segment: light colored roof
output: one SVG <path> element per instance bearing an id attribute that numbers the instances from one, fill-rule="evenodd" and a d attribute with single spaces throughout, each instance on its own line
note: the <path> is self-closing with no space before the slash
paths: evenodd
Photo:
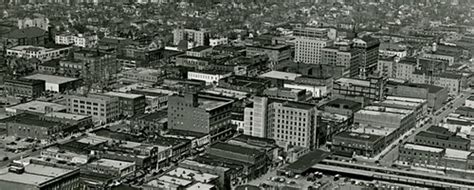
<path id="1" fill-rule="evenodd" d="M 199 96 L 198 101 L 200 109 L 201 108 L 207 110 L 212 110 L 218 108 L 222 106 L 233 103 L 233 101 L 229 99 L 219 98 L 210 97 L 206 96 Z"/>
<path id="2" fill-rule="evenodd" d="M 420 103 L 414 102 L 403 101 L 397 100 L 386 100 L 380 103 L 385 104 L 389 104 L 393 105 L 408 106 L 406 107 L 410 109 L 416 107 L 420 105 Z"/>
<path id="3" fill-rule="evenodd" d="M 287 72 L 275 71 L 272 71 L 265 73 L 259 76 L 262 78 L 271 78 L 275 79 L 290 80 L 294 81 L 297 77 L 302 76 L 301 74 L 291 73 Z"/>
<path id="4" fill-rule="evenodd" d="M 393 128 L 380 126 L 362 125 L 360 125 L 356 128 L 352 128 L 351 131 L 354 132 L 366 134 L 376 135 L 381 136 L 387 136 L 393 133 L 398 128 Z"/>
<path id="5" fill-rule="evenodd" d="M 92 116 L 81 115 L 68 113 L 58 112 L 52 112 L 45 114 L 46 117 L 50 117 L 61 118 L 70 120 L 74 120 L 78 121 Z"/>
<path id="6" fill-rule="evenodd" d="M 427 101 L 426 99 L 414 98 L 403 97 L 395 96 L 388 96 L 387 95 L 386 100 L 395 100 L 408 102 L 412 102 L 423 103 Z"/>
<path id="7" fill-rule="evenodd" d="M 383 106 L 365 106 L 362 111 L 374 111 L 384 113 L 394 114 L 403 115 L 407 115 L 412 113 L 414 111 L 409 109 L 394 108 Z"/>
<path id="8" fill-rule="evenodd" d="M 117 97 L 126 98 L 133 99 L 138 98 L 143 96 L 144 95 L 136 94 L 127 93 L 115 92 L 106 92 L 108 93 L 104 93 L 104 95 Z"/>
<path id="9" fill-rule="evenodd" d="M 65 77 L 52 75 L 40 74 L 36 74 L 32 75 L 24 77 L 24 78 L 31 79 L 42 80 L 46 82 L 46 83 L 55 84 L 62 84 L 70 82 L 79 80 L 80 79 Z"/>
<path id="10" fill-rule="evenodd" d="M 0 169 L 0 181 L 5 181 L 23 184 L 27 184 L 31 185 L 40 186 L 40 184 L 44 183 L 69 173 L 73 171 L 73 170 L 47 166 L 34 164 L 29 164 L 25 166 L 25 172 L 22 174 L 18 174 L 9 172 L 7 167 Z"/>
<path id="11" fill-rule="evenodd" d="M 174 176 L 186 179 L 191 179 L 200 182 L 207 183 L 213 180 L 218 178 L 218 176 L 212 174 L 199 172 L 194 170 L 187 169 L 179 167 L 175 168 L 175 169 L 168 171 L 167 175 Z"/>
<path id="12" fill-rule="evenodd" d="M 460 150 L 446 148 L 446 151 L 445 156 L 449 158 L 459 159 L 463 159 L 464 160 L 468 158 L 468 156 L 473 152 Z"/>
<path id="13" fill-rule="evenodd" d="M 112 139 L 109 138 L 100 136 L 92 135 L 90 135 L 84 138 L 80 138 L 82 139 L 77 140 L 77 142 L 87 144 L 93 145 L 97 145 L 108 141 Z"/>
<path id="14" fill-rule="evenodd" d="M 427 146 L 419 145 L 408 143 L 404 145 L 404 148 L 409 149 L 419 150 L 424 151 L 431 152 L 435 152 L 439 153 L 443 151 L 445 149 L 433 147 Z"/>
<path id="15" fill-rule="evenodd" d="M 164 175 L 158 178 L 159 182 L 163 182 L 167 183 L 174 184 L 182 186 L 187 186 L 191 184 L 193 182 L 190 180 L 184 179 L 167 175 Z M 152 183 L 150 184 L 157 186 L 158 181 L 150 181 L 148 184 Z"/>
<path id="16" fill-rule="evenodd" d="M 132 162 L 119 161 L 117 160 L 105 159 L 100 159 L 96 161 L 95 161 L 89 164 L 104 166 L 106 167 L 110 167 L 119 168 L 121 170 L 132 166 L 136 164 Z"/>
<path id="17" fill-rule="evenodd" d="M 33 112 L 38 113 L 46 113 L 46 112 L 45 108 L 48 107 L 52 108 L 53 111 L 60 111 L 68 109 L 66 108 L 68 107 L 60 104 L 50 102 L 46 102 L 34 100 L 32 101 L 20 104 L 10 107 L 6 108 L 6 111 L 17 113 L 17 110 L 21 110 Z"/>
<path id="18" fill-rule="evenodd" d="M 210 184 L 200 183 L 196 183 L 192 185 L 189 187 L 185 189 L 189 190 L 210 190 L 214 188 L 215 186 Z"/>
<path id="19" fill-rule="evenodd" d="M 356 79 L 350 78 L 341 78 L 335 81 L 338 83 L 349 84 L 360 86 L 366 86 L 366 87 L 370 86 L 370 82 L 369 81 Z"/>

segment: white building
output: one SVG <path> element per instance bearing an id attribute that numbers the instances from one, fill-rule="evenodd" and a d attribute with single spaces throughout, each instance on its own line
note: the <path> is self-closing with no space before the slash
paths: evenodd
<path id="1" fill-rule="evenodd" d="M 215 84 L 217 85 L 219 80 L 223 78 L 228 77 L 232 75 L 232 72 L 225 72 L 207 71 L 188 71 L 187 76 L 188 80 L 189 79 L 204 81 L 206 82 L 206 85 L 211 85 Z"/>
<path id="2" fill-rule="evenodd" d="M 65 57 L 69 54 L 71 47 L 45 48 L 47 47 L 35 46 L 28 45 L 24 46 L 17 46 L 10 48 L 8 48 L 6 54 L 7 56 L 11 56 L 27 58 L 36 58 L 42 61 L 43 62 L 48 61 L 53 59 L 57 59 Z"/>
<path id="3" fill-rule="evenodd" d="M 57 92 L 63 92 L 66 90 L 71 89 L 75 89 L 78 83 L 79 79 L 66 77 L 52 75 L 40 74 L 29 75 L 23 78 L 46 81 L 45 82 L 45 89 L 46 91 Z"/>
<path id="4" fill-rule="evenodd" d="M 219 45 L 223 45 L 228 44 L 228 38 L 224 37 L 220 38 L 211 38 L 209 41 L 209 45 L 213 47 Z"/>
<path id="5" fill-rule="evenodd" d="M 472 96 L 468 98 L 465 100 L 465 102 L 464 106 L 472 108 L 474 108 L 474 96 Z"/>
<path id="6" fill-rule="evenodd" d="M 95 34 L 88 35 L 82 34 L 77 34 L 65 33 L 63 34 L 57 34 L 55 37 L 55 42 L 56 44 L 65 45 L 73 45 L 79 47 L 87 48 L 91 48 L 96 46 L 98 41 L 98 36 Z"/>
<path id="7" fill-rule="evenodd" d="M 21 29 L 31 27 L 37 27 L 42 29 L 43 30 L 48 31 L 49 23 L 49 19 L 45 17 L 40 17 L 36 18 L 29 18 L 19 19 L 17 24 L 19 29 Z"/>

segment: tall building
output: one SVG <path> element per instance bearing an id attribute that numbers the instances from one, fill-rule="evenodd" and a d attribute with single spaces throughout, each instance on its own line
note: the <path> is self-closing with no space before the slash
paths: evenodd
<path id="1" fill-rule="evenodd" d="M 361 78 L 365 78 L 369 76 L 371 74 L 377 69 L 377 65 L 379 53 L 379 49 L 380 43 L 378 39 L 370 37 L 371 36 L 365 36 L 361 38 L 356 38 L 352 41 L 354 42 L 353 47 L 362 50 L 362 63 L 360 66 L 360 76 Z"/>
<path id="2" fill-rule="evenodd" d="M 66 96 L 66 104 L 68 108 L 68 112 L 71 113 L 84 115 L 88 115 L 92 116 L 93 120 L 97 122 L 107 123 L 116 120 L 120 114 L 119 99 L 118 97 L 113 97 L 97 94 L 90 94 L 86 96 L 74 95 L 70 95 Z"/>
<path id="3" fill-rule="evenodd" d="M 116 97 L 119 99 L 119 103 L 120 113 L 125 116 L 133 117 L 134 116 L 143 114 L 145 112 L 146 102 L 145 96 L 140 94 L 123 93 L 119 92 L 108 92 L 103 95 L 114 97 Z"/>
<path id="4" fill-rule="evenodd" d="M 328 29 L 312 28 L 296 28 L 293 33 L 296 39 L 295 48 L 295 61 L 304 63 L 309 64 L 320 64 L 322 55 L 321 54 L 321 50 L 325 47 L 333 45 L 333 41 L 328 38 Z"/>
<path id="5" fill-rule="evenodd" d="M 365 105 L 365 101 L 379 101 L 383 99 L 385 94 L 385 90 L 386 78 L 382 77 L 371 77 L 365 80 L 361 79 L 347 78 L 342 78 L 335 80 L 332 91 L 332 95 L 337 98 L 347 99 L 357 101 L 362 103 Z"/>
<path id="6" fill-rule="evenodd" d="M 341 46 L 339 47 L 326 47 L 321 50 L 321 64 L 325 64 L 333 66 L 343 66 L 345 69 L 344 75 L 350 77 L 355 77 L 359 76 L 359 67 L 361 63 L 362 59 L 362 55 L 361 50 L 348 47 L 350 46 Z"/>
<path id="7" fill-rule="evenodd" d="M 215 96 L 205 95 L 199 95 L 196 93 L 187 93 L 183 95 L 173 95 L 168 98 L 168 128 L 173 129 L 209 134 L 211 137 L 211 141 L 214 142 L 222 138 L 232 134 L 231 115 L 234 100 Z"/>
<path id="8" fill-rule="evenodd" d="M 318 130 L 318 122 L 317 110 L 315 105 L 305 103 L 271 99 L 256 96 L 253 101 L 253 105 L 244 109 L 244 134 L 246 135 L 274 139 L 280 146 L 292 145 L 312 149 L 318 147 L 318 133 L 323 132 Z"/>
<path id="9" fill-rule="evenodd" d="M 204 29 L 197 30 L 193 29 L 182 28 L 178 28 L 173 30 L 173 43 L 174 45 L 178 45 L 181 41 L 185 40 L 194 43 L 192 47 L 203 46 L 208 46 L 209 44 L 209 32 Z"/>

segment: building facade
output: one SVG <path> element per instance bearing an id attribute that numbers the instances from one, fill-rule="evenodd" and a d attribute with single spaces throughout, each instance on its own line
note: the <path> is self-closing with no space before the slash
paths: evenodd
<path id="1" fill-rule="evenodd" d="M 41 96 L 41 95 L 45 90 L 45 82 L 40 80 L 37 80 L 20 78 L 18 79 L 5 79 L 4 82 L 4 89 L 6 93 L 7 94 L 13 96 L 18 96 L 34 98 Z"/>
<path id="2" fill-rule="evenodd" d="M 94 122 L 99 122 L 106 123 L 111 122 L 119 118 L 120 112 L 120 103 L 119 98 L 96 94 L 90 94 L 86 96 L 76 95 L 66 95 L 66 104 L 68 108 L 68 112 L 76 114 L 88 115 L 92 116 Z"/>

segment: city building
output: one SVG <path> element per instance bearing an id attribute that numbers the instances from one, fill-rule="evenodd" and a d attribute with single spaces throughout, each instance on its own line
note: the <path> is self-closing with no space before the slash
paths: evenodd
<path id="1" fill-rule="evenodd" d="M 199 30 L 183 28 L 182 27 L 173 30 L 173 43 L 174 45 L 178 45 L 181 41 L 191 41 L 195 44 L 190 48 L 200 46 L 209 45 L 209 40 L 210 36 L 209 32 L 204 29 Z"/>
<path id="2" fill-rule="evenodd" d="M 427 131 L 422 131 L 417 134 L 414 139 L 414 143 L 417 144 L 436 147 L 443 148 L 447 148 L 461 150 L 470 150 L 470 146 L 471 142 L 469 139 L 465 139 L 461 137 L 456 135 L 456 133 L 452 132 L 445 128 L 435 126 L 431 126 Z"/>
<path id="3" fill-rule="evenodd" d="M 265 89 L 271 86 L 271 81 L 263 78 L 251 77 L 239 76 L 234 75 L 220 79 L 218 83 L 218 87 L 227 89 L 231 90 L 240 91 L 247 93 L 254 94 L 262 93 Z"/>
<path id="4" fill-rule="evenodd" d="M 232 127 L 230 122 L 231 118 L 231 111 L 233 107 L 233 100 L 231 99 L 214 96 L 204 95 L 199 95 L 196 93 L 187 93 L 183 95 L 173 95 L 169 97 L 168 108 L 168 125 L 169 129 L 173 129 L 197 132 L 211 135 L 211 142 L 215 141 L 232 134 Z"/>
<path id="5" fill-rule="evenodd" d="M 34 190 L 53 189 L 57 188 L 66 189 L 80 189 L 80 184 L 79 176 L 80 174 L 79 169 L 67 169 L 53 166 L 49 166 L 29 163 L 29 164 L 24 165 L 20 163 L 16 163 L 11 166 L 0 169 L 2 176 L 0 179 L 0 187 L 3 189 L 25 189 Z"/>
<path id="6" fill-rule="evenodd" d="M 385 100 L 380 102 L 376 102 L 376 104 L 381 106 L 402 109 L 406 109 L 413 110 L 416 116 L 417 121 L 423 119 L 427 115 L 428 111 L 428 106 L 427 101 L 426 99 L 412 98 L 403 97 L 391 96 L 387 96 Z"/>
<path id="7" fill-rule="evenodd" d="M 50 112 L 66 112 L 67 108 L 68 107 L 57 103 L 47 102 L 34 100 L 32 101 L 18 104 L 10 107 L 6 107 L 5 110 L 6 111 L 8 115 L 14 115 L 22 113 L 29 113 L 37 115 L 43 115 Z"/>
<path id="8" fill-rule="evenodd" d="M 332 141 L 331 150 L 334 154 L 338 155 L 342 155 L 347 157 L 351 157 L 355 155 L 360 155 L 369 157 L 373 157 L 382 151 L 385 147 L 385 143 L 384 136 L 361 133 L 352 132 L 348 131 L 343 132 L 339 133 L 333 137 Z"/>
<path id="9" fill-rule="evenodd" d="M 474 108 L 474 96 L 471 96 L 469 97 L 465 100 L 464 106 Z"/>
<path id="10" fill-rule="evenodd" d="M 94 122 L 98 122 L 107 123 L 116 120 L 119 116 L 121 112 L 120 109 L 120 101 L 118 97 L 113 97 L 104 95 L 96 94 L 88 94 L 87 96 L 75 95 L 68 95 L 64 98 L 66 98 L 66 103 L 68 112 L 71 113 L 85 115 L 89 115 L 93 117 Z"/>
<path id="11" fill-rule="evenodd" d="M 362 108 L 362 104 L 358 102 L 349 100 L 336 98 L 336 99 L 330 101 L 326 103 L 322 106 L 322 109 L 326 112 L 343 115 L 351 117 L 353 117 L 353 114 Z"/>
<path id="12" fill-rule="evenodd" d="M 47 31 L 37 27 L 26 27 L 28 28 L 17 29 L 10 32 L 2 36 L 1 38 L 3 42 L 4 48 L 11 48 L 17 46 L 23 47 L 28 46 L 42 46 L 46 44 L 48 36 Z"/>
<path id="13" fill-rule="evenodd" d="M 270 65 L 274 66 L 284 62 L 292 59 L 292 49 L 290 45 L 270 44 L 272 45 L 254 45 L 246 46 L 246 51 L 247 55 L 265 54 L 269 57 Z"/>
<path id="14" fill-rule="evenodd" d="M 381 106 L 367 106 L 362 109 L 354 113 L 354 124 L 364 125 L 379 126 L 396 129 L 395 133 L 397 137 L 401 136 L 402 134 L 411 129 L 415 128 L 416 120 L 416 116 L 413 110 L 410 110 L 405 108 L 401 109 Z"/>
<path id="15" fill-rule="evenodd" d="M 447 89 L 449 94 L 452 95 L 458 95 L 462 89 L 464 85 L 463 84 L 466 79 L 465 78 L 462 74 L 454 73 L 446 73 L 448 72 L 438 74 L 436 75 L 427 75 L 424 73 L 416 72 L 412 74 L 412 76 L 411 81 L 414 83 L 418 83 L 431 84 L 442 87 Z"/>
<path id="16" fill-rule="evenodd" d="M 295 39 L 295 62 L 300 62 L 308 64 L 321 64 L 322 54 L 321 52 L 324 47 L 333 46 L 334 41 L 328 38 L 329 33 L 327 29 L 315 28 L 296 28 L 293 32 Z"/>
<path id="17" fill-rule="evenodd" d="M 95 34 L 79 34 L 67 33 L 63 33 L 61 34 L 56 34 L 55 37 L 55 43 L 61 45 L 72 45 L 77 47 L 86 48 L 93 48 L 97 46 L 98 40 L 98 36 Z"/>
<path id="18" fill-rule="evenodd" d="M 188 71 L 187 75 L 187 79 L 192 80 L 198 80 L 206 82 L 206 85 L 218 85 L 219 80 L 231 76 L 232 74 L 231 72 L 221 71 L 208 70 L 206 71 L 203 70 L 199 71 Z"/>
<path id="19" fill-rule="evenodd" d="M 284 100 L 293 101 L 297 101 L 295 102 L 301 101 L 303 102 L 311 98 L 312 96 L 310 93 L 305 90 L 296 89 L 282 88 L 278 88 L 274 87 L 272 88 L 268 88 L 263 91 L 263 95 L 264 95 L 270 98 Z"/>
<path id="20" fill-rule="evenodd" d="M 334 81 L 333 89 L 332 90 L 332 94 L 335 98 L 339 98 L 353 100 L 363 103 L 365 106 L 367 103 L 367 101 L 379 101 L 384 98 L 386 78 L 382 77 L 371 77 L 367 79 L 343 78 L 341 78 Z"/>
<path id="21" fill-rule="evenodd" d="M 4 79 L 4 91 L 7 95 L 25 97 L 36 98 L 42 95 L 42 94 L 45 90 L 45 82 L 41 80 L 28 79 L 22 78 L 18 78 L 16 79 Z"/>
<path id="22" fill-rule="evenodd" d="M 397 72 L 399 59 L 397 57 L 393 56 L 380 56 L 377 65 L 377 71 L 378 71 L 380 76 L 384 76 L 390 78 L 397 78 Z"/>
<path id="23" fill-rule="evenodd" d="M 255 96 L 253 100 L 253 104 L 245 108 L 244 113 L 244 134 L 247 135 L 256 137 L 274 139 L 278 145 L 285 147 L 289 145 L 304 147 L 310 149 L 316 148 L 319 144 L 318 137 L 318 119 L 316 107 L 315 105 L 305 103 L 280 100 L 263 97 Z"/>
<path id="24" fill-rule="evenodd" d="M 67 56 L 71 50 L 70 46 L 45 47 L 41 46 L 29 45 L 19 45 L 21 46 L 16 46 L 6 49 L 6 56 L 18 57 L 29 58 L 35 58 L 41 61 L 50 61 L 48 60 L 63 58 Z"/>
<path id="25" fill-rule="evenodd" d="M 209 46 L 214 47 L 220 45 L 227 45 L 229 41 L 230 40 L 226 37 L 222 37 L 218 38 L 210 38 L 209 41 Z"/>
<path id="26" fill-rule="evenodd" d="M 194 170 L 180 167 L 177 167 L 169 171 L 155 179 L 148 181 L 144 186 L 145 190 L 165 189 L 174 190 L 195 190 L 193 189 L 200 190 L 217 190 L 216 184 L 219 179 L 219 176 L 208 173 L 204 173 L 198 170 Z"/>
<path id="27" fill-rule="evenodd" d="M 89 128 L 93 126 L 93 121 L 91 116 L 75 114 L 60 112 L 50 112 L 45 114 L 42 118 L 43 120 L 48 121 L 61 123 L 65 125 L 73 126 L 79 130 L 83 130 Z"/>
<path id="28" fill-rule="evenodd" d="M 69 132 L 77 130 L 76 126 L 68 125 L 63 124 L 59 122 L 50 121 L 46 120 L 41 116 L 31 114 L 27 113 L 22 113 L 2 120 L 1 123 L 5 124 L 8 136 L 12 136 L 24 138 L 43 139 L 49 139 L 61 133 L 65 132 Z"/>
<path id="29" fill-rule="evenodd" d="M 124 77 L 124 78 L 133 81 L 142 82 L 157 83 L 162 80 L 163 75 L 163 71 L 155 69 L 140 68 L 136 68 L 134 69 L 127 70 L 123 72 L 122 73 Z"/>
<path id="30" fill-rule="evenodd" d="M 416 84 L 410 83 L 408 84 L 398 85 L 395 89 L 393 95 L 396 96 L 412 98 L 416 98 L 423 99 L 427 100 L 427 104 L 429 108 L 433 110 L 437 110 L 441 108 L 444 104 L 448 97 L 448 90 L 445 88 L 433 85 L 425 84 Z"/>
<path id="31" fill-rule="evenodd" d="M 321 50 L 321 64 L 325 64 L 333 66 L 341 66 L 345 69 L 344 76 L 351 77 L 351 78 L 359 76 L 360 68 L 359 68 L 362 63 L 362 51 L 358 49 L 352 48 L 349 46 L 340 46 L 338 47 L 334 46 L 326 47 Z"/>
<path id="32" fill-rule="evenodd" d="M 45 31 L 48 31 L 50 22 L 48 18 L 41 16 L 40 17 L 30 18 L 27 17 L 22 19 L 18 19 L 18 21 L 17 25 L 19 29 L 29 28 L 32 27 L 36 27 L 41 29 Z"/>
<path id="33" fill-rule="evenodd" d="M 135 163 L 108 159 L 100 159 L 93 162 L 81 166 L 81 174 L 82 172 L 89 173 L 93 173 L 110 176 L 117 177 L 124 177 L 131 174 L 135 171 Z"/>
<path id="34" fill-rule="evenodd" d="M 67 77 L 57 76 L 54 75 L 38 74 L 27 76 L 23 78 L 27 79 L 36 80 L 40 80 L 45 82 L 45 91 L 55 92 L 58 93 L 62 93 L 69 90 L 76 90 L 80 85 L 80 79 Z"/>
<path id="35" fill-rule="evenodd" d="M 379 53 L 379 49 L 380 43 L 378 39 L 368 36 L 364 36 L 361 38 L 357 38 L 353 39 L 353 47 L 362 51 L 362 62 L 360 65 L 360 70 L 359 72 L 362 78 L 365 78 L 372 74 L 376 70 L 377 66 L 378 59 Z"/>
<path id="36" fill-rule="evenodd" d="M 119 92 L 108 92 L 103 94 L 106 96 L 115 97 L 119 98 L 119 106 L 120 114 L 130 117 L 143 114 L 145 112 L 146 102 L 145 96 L 140 94 L 123 93 Z"/>

